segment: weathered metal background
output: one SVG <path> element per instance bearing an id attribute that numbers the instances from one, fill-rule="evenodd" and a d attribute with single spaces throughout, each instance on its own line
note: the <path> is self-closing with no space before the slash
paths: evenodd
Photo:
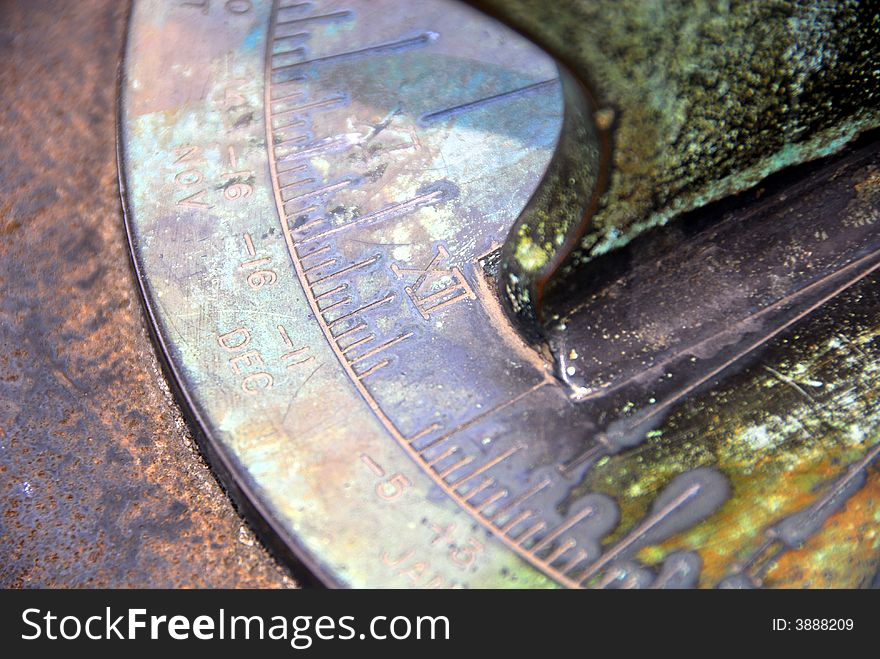
<path id="1" fill-rule="evenodd" d="M 127 253 L 116 179 L 115 142 L 116 76 L 128 3 L 112 1 L 64 2 L 22 0 L 0 4 L 0 376 L 0 587 L 289 587 L 295 584 L 253 537 L 203 461 L 168 390 L 151 346 Z"/>
<path id="2" fill-rule="evenodd" d="M 128 260 L 117 194 L 114 136 L 116 74 L 124 28 L 125 4 L 22 2 L 0 5 L 0 147 L 0 491 L 0 586 L 291 586 L 293 582 L 254 540 L 198 453 L 155 359 Z M 706 583 L 752 584 L 739 573 L 745 563 L 766 586 L 876 585 L 877 505 L 874 430 L 875 277 L 848 292 L 827 316 L 814 315 L 779 341 L 763 371 L 751 367 L 719 389 L 686 402 L 630 456 L 602 455 L 591 447 L 583 454 L 597 466 L 572 492 L 627 490 L 622 526 L 609 541 L 626 548 L 628 528 L 641 533 L 638 521 L 665 478 L 717 462 L 729 472 L 737 498 L 718 520 L 718 540 L 704 558 Z M 834 179 L 866 219 L 853 225 L 859 231 L 836 237 L 867 234 L 873 242 L 877 202 L 876 152 L 864 152 L 859 160 L 839 161 Z M 558 336 L 570 361 L 569 384 L 581 389 L 608 384 L 579 369 L 601 329 L 580 322 L 580 330 Z M 823 530 L 797 551 L 773 553 L 771 520 L 804 520 L 804 509 L 824 523 Z M 555 440 L 555 452 L 546 454 L 547 469 L 585 443 L 569 432 L 556 441 L 552 429 L 572 426 L 562 414 L 551 427 L 535 414 L 529 423 Z M 704 540 L 699 529 L 690 536 L 641 552 L 651 567 Z M 598 296 L 571 311 L 572 329 L 584 315 L 624 324 L 639 319 L 621 304 L 607 315 L 589 313 Z M 831 383 L 861 386 L 869 393 L 850 406 L 823 381 L 813 376 L 814 369 Z M 606 351 L 626 371 L 627 336 L 620 332 Z M 733 387 L 746 380 L 779 405 L 754 408 L 749 387 Z M 639 288 L 650 300 L 662 293 L 689 311 L 686 296 Z M 637 289 L 622 277 L 607 283 L 608 298 L 625 285 L 629 296 Z M 833 422 L 841 427 L 803 440 L 815 424 Z M 870 485 L 859 490 L 846 484 L 870 468 Z M 739 239 L 719 227 L 711 249 Z M 777 443 L 788 447 L 775 462 L 760 452 Z M 650 576 L 640 563 L 625 568 L 635 581 Z M 818 233 L 798 244 L 820 249 L 827 239 Z M 730 409 L 743 411 L 724 426 L 713 417 Z M 778 492 L 811 492 L 811 501 L 780 497 Z M 769 189 L 782 209 L 787 208 L 787 190 Z M 768 242 L 760 253 L 769 264 L 775 246 Z M 525 427 L 510 409 L 507 426 Z M 832 329 L 841 335 L 840 344 L 826 341 Z M 630 398 L 614 413 L 630 414 Z M 730 283 L 726 271 L 718 270 L 718 281 Z M 807 467 L 784 470 L 786 460 Z M 576 453 L 572 469 L 586 468 Z M 732 563 L 731 546 L 744 558 Z M 822 415 L 812 413 L 815 405 L 827 405 Z M 807 209 L 809 193 L 797 200 Z M 846 511 L 833 507 L 846 498 Z M 762 481 L 752 468 L 765 469 Z M 703 244 L 693 239 L 692 254 Z M 762 273 L 773 276 L 772 262 Z"/>

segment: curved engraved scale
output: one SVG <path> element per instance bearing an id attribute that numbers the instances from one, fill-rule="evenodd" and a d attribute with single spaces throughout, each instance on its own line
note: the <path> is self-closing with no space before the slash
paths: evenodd
<path id="1" fill-rule="evenodd" d="M 377 2 L 166 4 L 141 0 L 134 7 L 126 59 L 120 126 L 127 223 L 144 296 L 174 378 L 205 436 L 205 448 L 231 484 L 268 524 L 271 533 L 329 583 L 353 585 L 415 585 L 395 562 L 400 555 L 434 566 L 424 581 L 453 585 L 550 584 L 487 531 L 458 538 L 460 552 L 426 542 L 424 528 L 412 524 L 412 511 L 445 529 L 459 523 L 466 485 L 477 484 L 486 496 L 516 493 L 501 480 L 490 490 L 432 454 L 423 443 L 466 442 L 469 428 L 549 381 L 547 369 L 511 337 L 482 273 L 481 257 L 495 251 L 542 177 L 560 130 L 562 101 L 556 66 L 550 58 L 503 26 L 458 3 L 436 0 L 421 3 Z M 509 448 L 479 444 L 485 457 L 469 456 L 462 462 L 490 477 Z M 463 354 L 463 346 L 486 344 L 478 359 Z M 453 498 L 430 496 L 439 481 Z M 516 363 L 514 377 L 500 377 Z"/>
<path id="2" fill-rule="evenodd" d="M 311 165 L 312 147 L 286 147 L 294 137 L 285 131 L 293 93 L 295 102 L 308 105 L 322 93 L 313 89 L 314 61 L 275 64 L 286 51 L 270 50 L 265 91 L 266 124 L 275 199 L 288 249 L 313 313 L 348 378 L 399 447 L 430 476 L 438 488 L 512 551 L 562 584 L 576 587 L 579 582 L 552 564 L 565 554 L 559 547 L 575 546 L 568 531 L 577 525 L 588 534 L 607 532 L 616 515 L 614 502 L 595 496 L 571 519 L 554 520 L 552 511 L 525 510 L 523 503 L 552 484 L 546 479 L 519 492 L 497 475 L 503 466 L 515 473 L 527 465 L 528 438 L 511 437 L 504 448 L 468 456 L 462 443 L 470 441 L 467 430 L 549 385 L 553 381 L 542 362 L 528 379 L 530 386 L 483 409 L 482 405 L 458 424 L 416 420 L 419 425 L 409 432 L 415 400 L 407 408 L 388 404 L 387 398 L 401 396 L 394 390 L 406 386 L 395 372 L 389 348 L 407 345 L 429 369 L 412 378 L 419 387 L 448 387 L 450 380 L 429 371 L 446 367 L 444 351 L 435 347 L 442 338 L 440 331 L 426 336 L 407 325 L 382 338 L 379 312 L 400 303 L 392 292 L 358 294 L 364 281 L 350 277 L 342 289 L 338 281 L 360 271 L 369 271 L 369 286 L 383 277 L 372 268 L 381 257 L 368 242 L 345 243 L 346 232 L 355 227 L 368 231 L 372 226 L 394 220 L 420 207 L 440 206 L 466 193 L 449 180 L 412 181 L 409 196 L 372 212 L 339 219 L 327 213 L 327 207 L 313 190 L 298 196 L 286 192 L 301 185 L 287 176 L 292 170 L 298 180 Z M 448 223 L 446 240 L 424 255 L 417 267 L 392 262 L 385 276 L 408 284 L 403 291 L 422 319 L 430 322 L 448 307 L 476 300 L 485 308 L 495 304 L 490 289 L 483 281 L 479 260 L 494 250 L 492 244 L 470 245 L 474 233 L 494 235 L 496 241 L 507 233 L 505 225 L 493 227 L 484 216 L 478 226 Z M 558 86 L 555 80 L 547 79 L 444 109 L 413 113 L 422 127 L 460 122 L 476 111 L 490 110 L 493 121 L 511 100 Z M 481 397 L 504 381 L 496 375 L 491 383 L 470 370 L 453 380 L 460 396 L 464 391 Z M 583 108 L 580 98 L 566 99 L 567 132 L 563 124 L 562 135 L 579 155 L 584 149 L 573 139 L 585 137 L 585 124 L 579 108 L 572 119 L 569 102 L 574 101 Z M 436 33 L 425 31 L 395 42 L 384 41 L 372 49 L 422 48 L 436 38 Z M 496 333 L 499 315 L 490 313 L 468 331 L 455 326 L 455 341 L 477 332 Z M 285 17 L 283 6 L 277 10 L 270 31 L 276 41 L 286 38 L 281 30 L 300 19 Z M 356 186 L 357 175 L 339 174 L 331 178 L 332 191 L 344 199 L 346 188 Z M 590 542 L 591 549 L 570 564 L 571 572 L 599 551 L 595 541 Z M 292 134 L 302 134 L 321 120 L 311 115 L 308 125 L 297 125 Z M 489 350 L 481 351 L 481 370 L 496 360 Z M 563 149 L 564 168 L 569 166 L 570 151 Z M 419 134 L 420 141 L 431 140 L 431 134 Z M 392 78 L 386 82 L 390 88 L 399 84 Z M 528 519 L 530 526 L 522 533 L 522 524 Z M 317 59 L 326 69 L 327 57 Z M 557 176 L 562 168 L 549 166 Z M 448 232 L 465 232 L 458 238 Z M 577 165 L 590 167 L 582 158 Z M 559 163 L 559 143 L 554 160 Z M 539 187 L 545 189 L 546 173 Z M 473 289 L 483 286 L 481 296 Z"/>

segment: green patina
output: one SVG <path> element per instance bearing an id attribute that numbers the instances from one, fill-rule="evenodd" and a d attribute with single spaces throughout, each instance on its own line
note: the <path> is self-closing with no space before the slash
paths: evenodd
<path id="1" fill-rule="evenodd" d="M 598 179 L 595 158 L 572 155 L 573 149 L 561 145 L 574 160 L 560 170 L 559 157 L 548 171 L 545 186 L 511 232 L 503 266 L 519 278 L 517 287 L 508 286 L 507 295 L 542 286 L 555 271 L 569 272 L 573 266 L 622 245 L 640 233 L 681 213 L 750 187 L 775 170 L 833 153 L 861 131 L 880 125 L 880 8 L 877 3 L 852 0 L 748 0 L 737 2 L 714 0 L 568 0 L 550 3 L 539 0 L 480 0 L 479 4 L 532 37 L 561 60 L 594 91 L 598 107 L 614 111 L 613 146 L 609 182 L 580 242 L 581 218 Z M 540 246 L 544 253 L 540 259 L 516 246 L 525 239 Z M 578 171 L 576 186 L 565 185 L 572 171 Z M 525 316 L 536 312 L 526 305 Z"/>

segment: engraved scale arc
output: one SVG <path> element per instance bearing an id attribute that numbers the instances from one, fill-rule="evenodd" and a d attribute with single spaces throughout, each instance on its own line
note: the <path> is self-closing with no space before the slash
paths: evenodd
<path id="1" fill-rule="evenodd" d="M 267 153 L 274 198 L 280 224 L 291 260 L 303 291 L 329 345 L 349 379 L 374 414 L 403 450 L 433 481 L 447 495 L 466 511 L 495 537 L 526 561 L 560 584 L 570 588 L 583 588 L 581 584 L 530 551 L 508 536 L 501 527 L 482 515 L 481 510 L 468 502 L 467 498 L 459 494 L 437 472 L 433 470 L 423 457 L 402 434 L 361 381 L 364 374 L 358 374 L 337 343 L 329 325 L 324 319 L 314 292 L 308 282 L 305 269 L 297 253 L 294 239 L 286 221 L 285 202 L 281 193 L 278 168 L 275 156 L 275 141 L 272 128 L 272 66 L 273 42 L 279 6 L 277 0 L 273 4 L 267 42 L 264 93 L 264 105 Z M 495 409 L 505 407 L 546 384 L 546 380 Z M 448 437 L 455 433 L 457 428 L 443 437 Z M 575 567 L 570 562 L 566 567 Z"/>
<path id="2" fill-rule="evenodd" d="M 282 551 L 292 549 L 298 560 L 307 570 L 303 577 L 312 576 L 329 588 L 342 588 L 346 584 L 288 528 L 271 505 L 257 495 L 257 487 L 253 480 L 236 477 L 239 472 L 236 455 L 218 439 L 211 430 L 208 415 L 188 387 L 181 367 L 173 357 L 173 342 L 163 329 L 163 314 L 152 286 L 143 253 L 139 246 L 141 230 L 138 221 L 138 213 L 133 197 L 133 181 L 129 159 L 130 139 L 126 136 L 130 95 L 126 91 L 131 63 L 135 58 L 134 29 L 137 8 L 133 2 L 129 7 L 126 39 L 118 72 L 117 104 L 115 122 L 116 163 L 124 232 L 135 280 L 146 315 L 147 330 L 156 346 L 161 368 L 170 376 L 168 380 L 175 394 L 183 403 L 183 409 L 201 431 L 192 434 L 207 462 L 216 473 L 225 491 L 234 497 L 238 509 L 247 519 L 270 549 L 280 555 Z M 249 256 L 254 249 L 249 236 L 246 245 Z"/>

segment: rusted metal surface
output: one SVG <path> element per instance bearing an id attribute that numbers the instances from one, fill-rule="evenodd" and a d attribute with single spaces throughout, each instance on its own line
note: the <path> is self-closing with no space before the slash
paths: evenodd
<path id="1" fill-rule="evenodd" d="M 30 0 L 0 4 L 0 219 L 0 587 L 122 587 L 289 587 L 296 584 L 255 540 L 204 463 L 167 388 L 149 340 L 128 258 L 117 187 L 115 152 L 116 75 L 127 8 L 122 2 L 34 2 Z"/>

